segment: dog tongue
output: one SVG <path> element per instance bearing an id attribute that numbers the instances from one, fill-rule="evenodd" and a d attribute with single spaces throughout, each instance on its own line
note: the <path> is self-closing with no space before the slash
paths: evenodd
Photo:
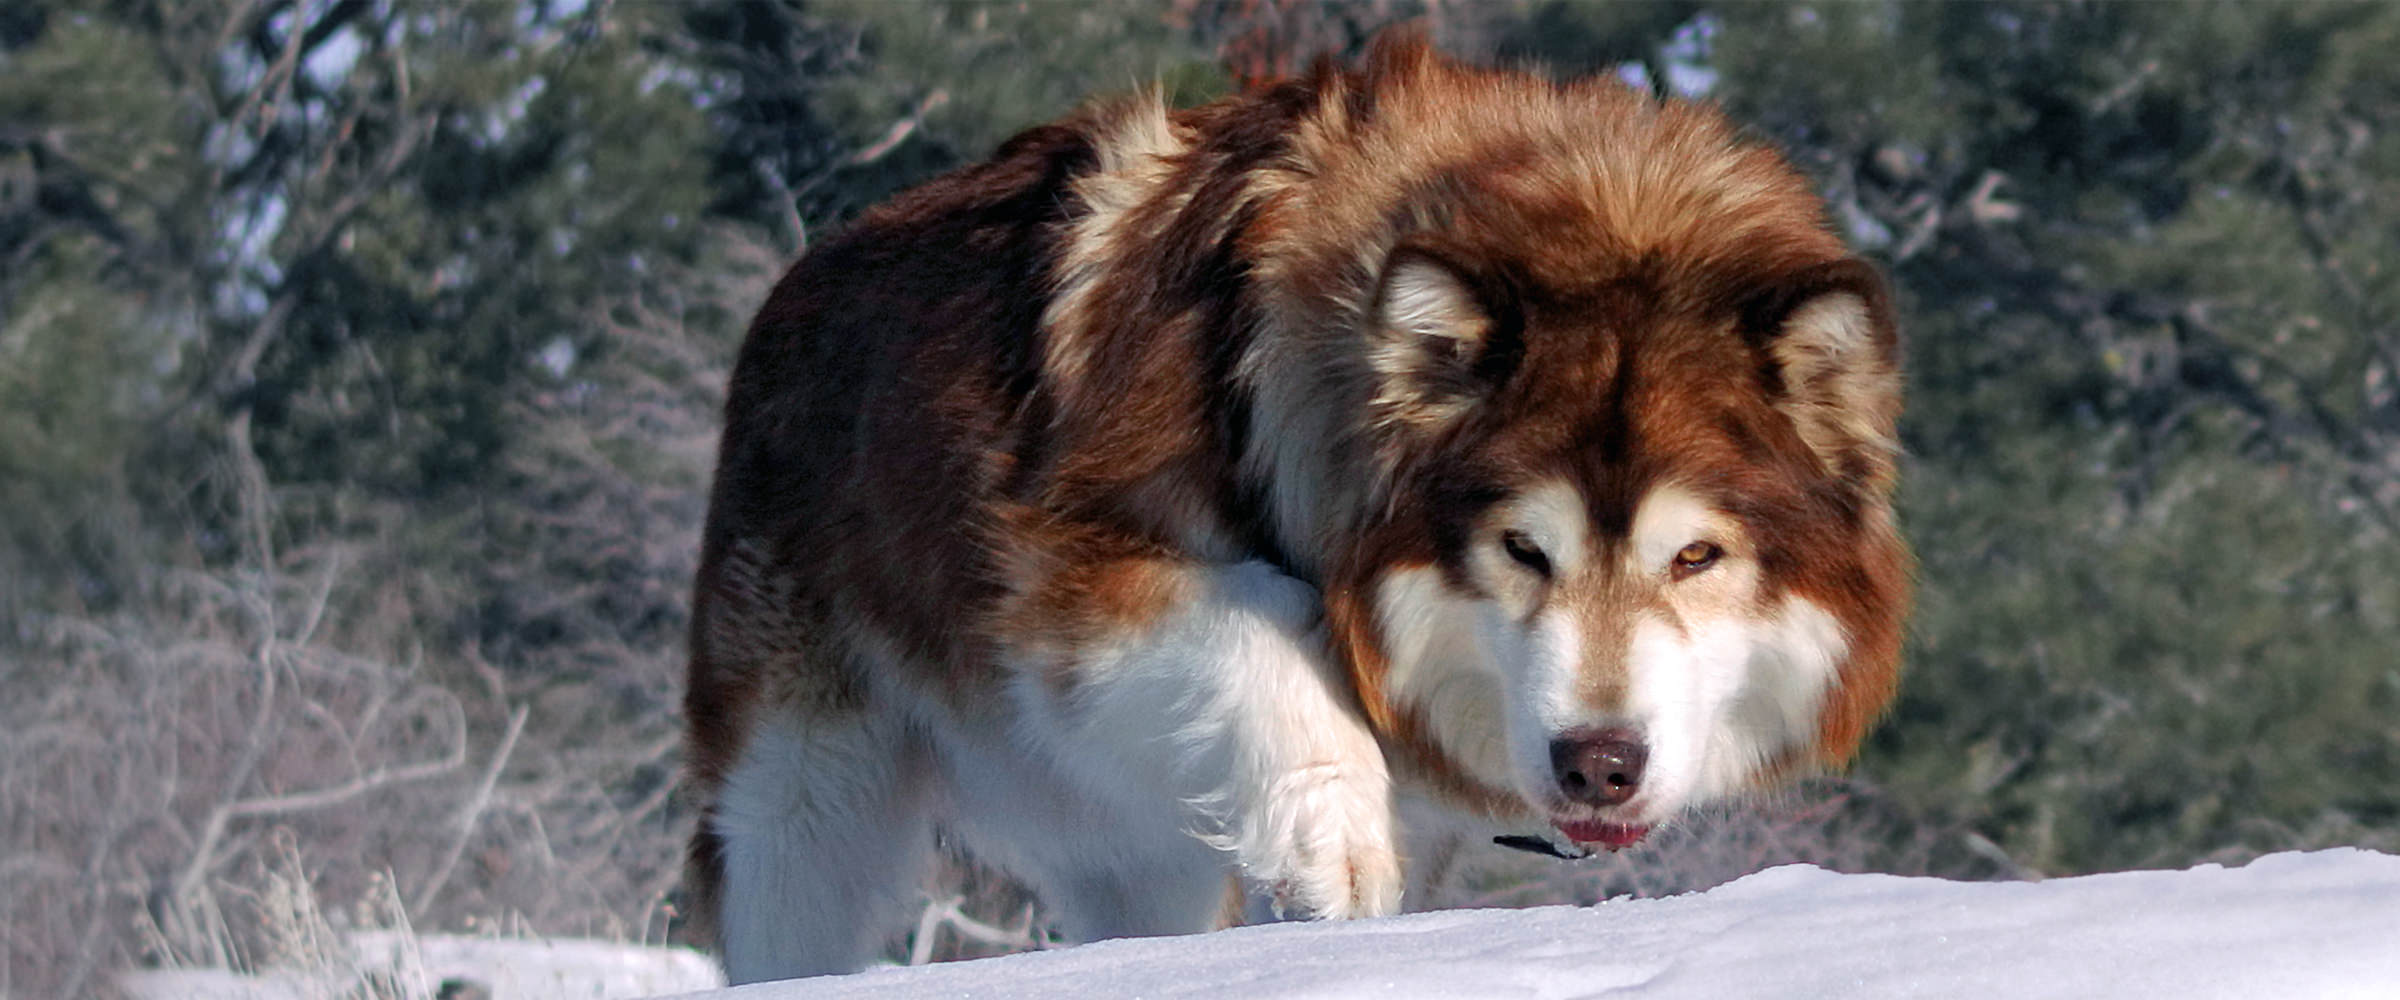
<path id="1" fill-rule="evenodd" d="M 1557 828 L 1571 839 L 1579 843 L 1603 845 L 1612 850 L 1624 849 L 1637 843 L 1650 831 L 1647 825 L 1617 823 L 1598 821 L 1570 821 L 1556 824 Z"/>

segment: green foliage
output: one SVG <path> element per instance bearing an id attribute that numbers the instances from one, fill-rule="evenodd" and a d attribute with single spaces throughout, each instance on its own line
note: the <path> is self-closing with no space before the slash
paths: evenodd
<path id="1" fill-rule="evenodd" d="M 1494 46 L 1500 56 L 1564 76 L 1612 72 L 1621 66 L 1641 66 L 1647 79 L 1660 79 L 1661 49 L 1676 29 L 1692 21 L 1702 11 L 1701 5 L 1683 0 L 1664 0 L 1660 2 L 1592 3 L 1549 2 L 1534 4 L 1520 16 L 1498 25 Z"/>
<path id="2" fill-rule="evenodd" d="M 292 255 L 277 293 L 297 303 L 283 331 L 259 362 L 254 406 L 276 418 L 261 421 L 260 455 L 278 483 L 359 485 L 418 502 L 477 487 L 509 444 L 504 403 L 549 378 L 537 355 L 590 351 L 581 313 L 637 280 L 643 268 L 691 258 L 708 194 L 696 152 L 707 147 L 703 121 L 682 86 L 646 78 L 624 32 L 563 28 L 568 37 L 525 43 L 504 17 L 463 17 L 411 50 L 404 67 L 409 78 L 441 82 L 417 92 L 424 134 L 415 169 L 365 202 L 341 239 L 326 247 L 305 230 L 282 233 L 275 249 Z M 271 197 L 341 196 L 337 192 L 277 191 Z M 388 82 L 370 78 L 352 85 L 369 93 Z M 468 7 L 466 11 L 506 14 L 501 7 Z"/>
<path id="3" fill-rule="evenodd" d="M 2063 434 L 1990 454 L 1972 470 L 1915 467 L 1906 512 L 1922 556 L 1925 593 L 1902 704 L 1862 767 L 1903 797 L 1971 824 L 2027 867 L 2054 872 L 2186 863 L 2218 853 L 2388 839 L 2395 804 L 2382 777 L 2400 774 L 2389 727 L 2400 698 L 2387 655 L 2400 594 L 2388 572 L 2394 548 L 2358 519 L 2326 514 L 2297 498 L 2297 470 L 2225 463 L 2226 420 L 2210 419 L 2149 455 L 2127 438 Z M 2140 463 L 2154 466 L 2145 495 L 2134 501 L 2102 470 Z"/>
<path id="4" fill-rule="evenodd" d="M 0 329 L 0 509 L 11 512 L 0 524 L 0 602 L 24 596 L 9 592 L 59 577 L 45 567 L 74 566 L 107 576 L 82 580 L 67 576 L 60 599 L 76 603 L 93 593 L 118 589 L 140 559 L 125 532 L 140 521 L 128 507 L 125 458 L 140 442 L 153 373 L 173 360 L 171 342 L 152 320 L 108 290 L 86 283 L 73 253 L 58 247 L 60 278 L 30 283 Z"/>
<path id="5" fill-rule="evenodd" d="M 1743 118 L 1766 123 L 1827 175 L 1841 222 L 1871 219 L 1909 305 L 1912 387 L 1904 513 L 1922 559 L 1923 606 L 1901 705 L 1861 766 L 1899 796 L 1981 832 L 2026 868 L 2055 872 L 2166 864 L 2322 843 L 2394 843 L 2400 771 L 2391 721 L 2400 708 L 2395 521 L 2390 260 L 2397 249 L 2390 154 L 2365 139 L 2395 125 L 2393 64 L 2352 55 L 2400 38 L 2391 9 L 2358 5 L 2102 5 L 2028 3 L 1722 9 L 1722 96 Z"/>
<path id="6" fill-rule="evenodd" d="M 682 36 L 720 138 L 714 176 L 725 196 L 718 208 L 746 218 L 776 221 L 799 244 L 809 226 L 835 222 L 945 169 L 983 157 L 1017 130 L 1057 117 L 1093 96 L 1125 94 L 1153 84 L 1179 103 L 1211 96 L 1224 90 L 1224 77 L 1189 38 L 1171 28 L 1154 3 L 1130 2 L 1008 4 L 965 2 L 898 4 L 845 0 L 813 4 L 735 2 L 692 3 L 671 30 Z"/>
<path id="7" fill-rule="evenodd" d="M 1121 0 L 1080 3 L 993 4 L 954 0 L 903 6 L 864 0 L 833 0 L 818 6 L 825 14 L 865 26 L 864 42 L 888 75 L 946 95 L 946 101 L 925 115 L 928 130 L 966 159 L 982 158 L 1014 131 L 1058 117 L 1095 96 L 1128 94 L 1156 84 L 1173 102 L 1188 103 L 1219 94 L 1225 85 L 1212 60 L 1159 16 L 1157 3 Z M 866 133 L 894 117 L 895 107 L 864 94 L 837 113 L 855 130 Z"/>

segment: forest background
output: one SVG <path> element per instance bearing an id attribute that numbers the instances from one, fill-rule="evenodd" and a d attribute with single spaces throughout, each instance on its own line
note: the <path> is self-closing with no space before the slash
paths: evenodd
<path id="1" fill-rule="evenodd" d="M 1584 867 L 1503 868 L 1459 889 L 1464 901 L 1524 903 L 1691 890 L 1779 861 L 1973 879 L 2214 862 L 2339 843 L 2400 851 L 2400 59 L 2400 4 L 1839 4 L 1194 0 L 995 3 L 288 0 L 13 0 L 0 7 L 0 996 L 81 996 L 127 965 L 270 963 L 293 905 L 434 929 L 658 940 L 668 934 L 688 805 L 675 794 L 681 632 L 722 383 L 743 324 L 785 262 L 861 208 L 1092 96 L 1156 82 L 1189 103 L 1360 45 L 1381 24 L 1423 17 L 1450 51 L 1712 100 L 1798 161 L 1830 199 L 1833 223 L 1891 273 L 1903 304 L 1911 372 L 1902 512 L 1923 564 L 1902 699 L 1849 774 L 1703 820 L 1648 849 Z M 895 955 L 937 958 L 1040 937 L 1040 914 L 1008 886 L 960 865 L 929 889 L 929 920 Z"/>

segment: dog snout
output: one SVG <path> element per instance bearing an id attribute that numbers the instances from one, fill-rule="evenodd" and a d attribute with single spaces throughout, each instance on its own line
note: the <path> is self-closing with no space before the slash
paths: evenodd
<path id="1" fill-rule="evenodd" d="M 1646 746 L 1630 732 L 1622 729 L 1571 731 L 1551 741 L 1551 758 L 1557 785 L 1568 801 L 1593 806 L 1615 806 L 1632 798 L 1639 789 L 1647 756 Z"/>

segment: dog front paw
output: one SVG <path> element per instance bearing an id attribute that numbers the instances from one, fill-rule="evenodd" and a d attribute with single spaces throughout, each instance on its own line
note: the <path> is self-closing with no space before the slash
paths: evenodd
<path id="1" fill-rule="evenodd" d="M 1404 886 L 1389 778 L 1378 756 L 1371 764 L 1319 764 L 1283 775 L 1245 823 L 1235 848 L 1251 881 L 1268 894 L 1280 916 L 1343 919 L 1397 914 Z"/>

